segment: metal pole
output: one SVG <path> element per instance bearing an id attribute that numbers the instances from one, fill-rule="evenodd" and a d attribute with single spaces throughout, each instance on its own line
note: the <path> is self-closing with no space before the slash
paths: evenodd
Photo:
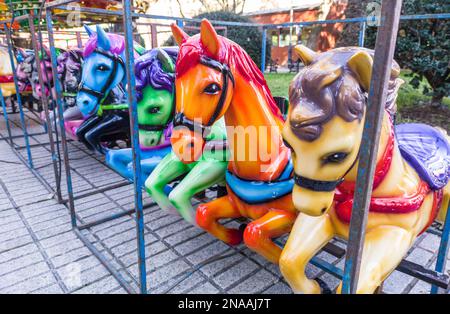
<path id="1" fill-rule="evenodd" d="M 10 145 L 13 146 L 13 142 L 10 125 L 9 122 L 7 110 L 5 100 L 2 91 L 1 87 L 0 90 L 0 100 L 2 107 L 6 125 L 8 134 L 9 142 Z"/>
<path id="2" fill-rule="evenodd" d="M 76 34 L 77 44 L 78 48 L 82 48 L 83 46 L 81 35 L 81 33 L 80 32 L 76 32 Z"/>
<path id="3" fill-rule="evenodd" d="M 265 72 L 266 64 L 265 65 L 266 59 L 266 47 L 267 29 L 264 27 L 263 26 L 262 35 L 261 54 L 261 72 L 263 73 Z"/>
<path id="4" fill-rule="evenodd" d="M 436 264 L 435 270 L 438 272 L 442 273 L 445 269 L 447 258 L 446 258 L 449 250 L 450 242 L 450 205 L 449 203 L 445 220 L 439 248 Z M 435 294 L 438 293 L 439 288 L 437 286 L 433 285 L 431 289 L 431 294 Z"/>
<path id="5" fill-rule="evenodd" d="M 390 75 L 397 34 L 400 12 L 402 0 L 385 0 L 382 2 L 381 21 L 377 36 L 370 88 L 362 138 L 359 153 L 359 163 L 350 225 L 349 230 L 348 250 L 345 262 L 342 293 L 356 293 L 358 284 L 360 266 L 364 242 L 367 219 L 372 191 L 373 179 L 378 148 L 385 101 L 386 101 L 387 87 Z"/>
<path id="6" fill-rule="evenodd" d="M 38 78 L 42 93 L 42 102 L 44 110 L 47 127 L 47 135 L 48 133 L 52 161 L 55 178 L 56 189 L 57 199 L 60 204 L 62 201 L 61 189 L 60 182 L 58 172 L 58 157 L 55 150 L 55 146 L 53 134 L 53 128 L 51 120 L 50 120 L 48 104 L 48 99 L 45 93 L 45 86 L 46 88 L 41 70 L 41 61 L 39 57 L 39 53 L 41 49 L 38 46 L 36 38 L 36 32 L 34 22 L 33 20 L 34 16 L 32 9 L 29 16 L 30 34 L 33 47 L 35 54 L 35 62 L 38 74 Z M 52 86 L 48 86 L 50 94 L 52 92 L 51 87 Z"/>
<path id="7" fill-rule="evenodd" d="M 33 170 L 33 163 L 32 156 L 30 148 L 28 133 L 25 122 L 24 112 L 23 109 L 21 97 L 18 83 L 16 70 L 14 60 L 14 56 L 12 44 L 11 34 L 8 26 L 4 23 L 4 28 L 5 30 L 7 43 L 11 66 L 13 72 L 13 76 L 16 92 L 17 101 L 19 109 L 20 118 L 22 129 L 24 135 L 24 139 L 27 152 L 29 167 Z"/>
<path id="8" fill-rule="evenodd" d="M 62 89 L 61 84 L 58 78 L 57 71 L 57 61 L 56 52 L 54 44 L 53 24 L 52 19 L 52 14 L 51 10 L 46 10 L 46 20 L 48 36 L 53 78 L 55 83 L 56 99 L 58 117 L 61 140 L 61 143 L 63 151 L 64 164 L 66 177 L 69 210 L 71 215 L 71 221 L 72 227 L 76 227 L 77 223 L 74 204 L 73 192 L 71 175 L 68 151 L 68 147 L 67 142 L 64 125 L 63 109 L 62 98 Z"/>
<path id="9" fill-rule="evenodd" d="M 157 26 L 153 24 L 152 23 L 150 27 L 151 31 L 151 37 L 152 47 L 153 49 L 158 47 L 157 34 Z"/>
<path id="10" fill-rule="evenodd" d="M 178 20 L 177 18 L 176 23 L 178 27 L 183 28 L 184 26 L 183 20 L 179 19 Z"/>
<path id="11" fill-rule="evenodd" d="M 133 35 L 132 22 L 131 1 L 127 0 L 122 0 L 124 13 L 123 15 L 124 33 L 125 31 L 126 58 L 127 92 L 128 97 L 130 120 L 130 125 L 132 141 L 132 147 L 134 178 L 133 182 L 134 188 L 135 213 L 136 217 L 137 247 L 138 245 L 138 259 L 140 283 L 140 291 L 143 295 L 147 293 L 147 281 L 146 274 L 145 251 L 144 226 L 142 190 L 141 185 L 142 181 L 141 174 L 141 160 L 139 144 L 138 119 L 137 112 L 137 102 L 135 89 L 136 85 L 134 62 Z"/>
<path id="12" fill-rule="evenodd" d="M 365 36 L 366 26 L 366 21 L 364 21 L 360 23 L 360 28 L 359 33 L 358 44 L 360 47 L 364 47 Z"/>

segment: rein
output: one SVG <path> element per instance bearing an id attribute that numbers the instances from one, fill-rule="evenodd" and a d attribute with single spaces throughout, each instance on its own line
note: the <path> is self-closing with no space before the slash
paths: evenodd
<path id="1" fill-rule="evenodd" d="M 225 64 L 219 62 L 208 57 L 202 56 L 200 59 L 200 63 L 211 68 L 216 70 L 222 73 L 223 83 L 222 93 L 221 94 L 216 107 L 214 111 L 207 124 L 205 125 L 192 121 L 194 120 L 189 119 L 181 112 L 176 114 L 174 118 L 174 127 L 181 125 L 187 127 L 189 130 L 194 131 L 201 130 L 204 140 L 211 131 L 211 127 L 218 117 L 224 106 L 227 93 L 228 89 L 229 80 L 231 81 L 234 88 L 235 84 L 235 80 L 233 75 L 229 67 Z"/>

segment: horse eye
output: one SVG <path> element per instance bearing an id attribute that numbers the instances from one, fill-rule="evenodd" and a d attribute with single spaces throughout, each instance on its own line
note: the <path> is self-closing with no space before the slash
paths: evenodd
<path id="1" fill-rule="evenodd" d="M 340 152 L 335 152 L 337 153 L 333 153 L 325 157 L 324 162 L 325 163 L 340 163 L 345 160 L 345 159 L 348 155 L 348 153 Z"/>
<path id="2" fill-rule="evenodd" d="M 100 65 L 96 68 L 100 71 L 107 71 L 110 69 L 106 66 L 104 65 Z"/>
<path id="3" fill-rule="evenodd" d="M 204 90 L 204 93 L 212 95 L 214 95 L 220 92 L 221 91 L 221 87 L 216 83 L 211 83 L 211 84 L 207 86 Z"/>
<path id="4" fill-rule="evenodd" d="M 159 113 L 160 109 L 159 107 L 153 107 L 148 109 L 148 113 L 153 114 Z"/>

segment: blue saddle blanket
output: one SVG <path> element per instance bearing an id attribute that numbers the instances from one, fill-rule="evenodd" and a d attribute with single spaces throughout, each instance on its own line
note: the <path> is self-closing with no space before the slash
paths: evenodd
<path id="1" fill-rule="evenodd" d="M 282 197 L 292 192 L 294 181 L 290 176 L 294 167 L 290 159 L 289 162 L 276 182 L 252 181 L 245 180 L 240 178 L 228 171 L 226 173 L 226 182 L 229 187 L 240 199 L 249 204 L 256 204 L 269 202 Z"/>
<path id="2" fill-rule="evenodd" d="M 421 179 L 428 183 L 432 190 L 437 190 L 446 186 L 450 176 L 450 144 L 444 134 L 432 127 L 424 124 L 416 123 L 395 125 L 395 131 L 398 144 L 402 156 L 417 172 Z"/>

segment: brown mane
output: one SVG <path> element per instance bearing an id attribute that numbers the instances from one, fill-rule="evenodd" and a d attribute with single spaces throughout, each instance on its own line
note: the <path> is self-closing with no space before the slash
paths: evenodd
<path id="1" fill-rule="evenodd" d="M 367 102 L 367 93 L 360 84 L 357 76 L 347 65 L 348 60 L 356 53 L 360 51 L 366 51 L 373 59 L 373 50 L 356 47 L 348 47 L 334 49 L 324 53 L 318 54 L 310 64 L 301 70 L 291 83 L 289 91 L 289 98 L 291 109 L 290 123 L 292 131 L 302 140 L 313 141 L 321 135 L 323 125 L 337 115 L 349 122 L 362 119 Z M 398 90 L 403 81 L 397 77 L 400 71 L 397 63 L 393 61 L 390 81 L 385 109 L 393 116 L 396 111 L 396 99 Z"/>

